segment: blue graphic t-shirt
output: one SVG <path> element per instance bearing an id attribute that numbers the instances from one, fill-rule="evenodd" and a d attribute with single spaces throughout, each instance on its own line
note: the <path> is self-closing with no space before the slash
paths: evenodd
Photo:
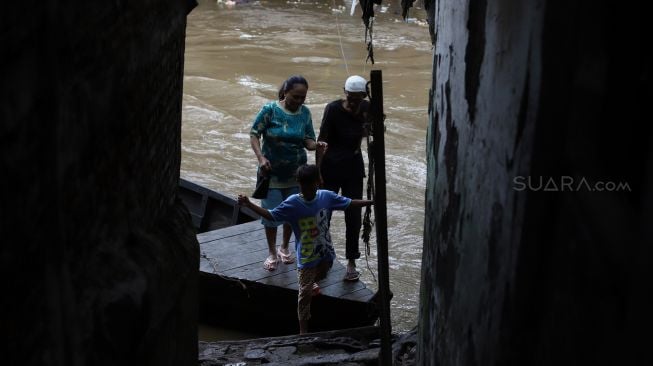
<path id="1" fill-rule="evenodd" d="M 294 113 L 287 110 L 276 101 L 267 103 L 255 117 L 250 133 L 258 138 L 263 137 L 261 152 L 270 162 L 272 167 L 271 173 L 270 188 L 285 188 L 297 185 L 294 175 L 298 167 L 307 162 L 307 156 L 304 144 L 305 139 L 316 139 L 310 111 L 304 104 Z"/>
<path id="2" fill-rule="evenodd" d="M 345 210 L 351 202 L 350 198 L 344 197 L 328 190 L 318 190 L 314 199 L 306 202 L 299 194 L 292 195 L 274 209 L 269 211 L 275 221 L 284 221 L 289 223 L 292 227 L 296 241 L 295 246 L 298 268 L 310 268 L 316 266 L 324 259 L 332 261 L 336 258 L 329 231 L 329 213 L 334 210 Z"/>

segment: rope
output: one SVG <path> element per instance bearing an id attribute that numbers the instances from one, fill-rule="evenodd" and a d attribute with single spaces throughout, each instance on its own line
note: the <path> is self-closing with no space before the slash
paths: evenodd
<path id="1" fill-rule="evenodd" d="M 368 59 L 373 64 L 374 64 L 373 43 L 373 35 L 374 17 L 371 17 L 369 21 L 369 25 L 366 25 L 366 32 L 365 39 L 367 43 L 367 35 L 369 32 L 369 41 L 367 44 L 367 48 L 368 54 L 365 63 L 367 63 Z"/>
<path id="2" fill-rule="evenodd" d="M 336 22 L 338 37 L 340 48 L 342 58 L 344 62 L 347 74 L 347 75 L 351 75 L 350 74 L 346 57 L 345 58 L 344 50 L 342 42 L 342 37 L 340 31 L 340 26 L 338 14 L 339 13 L 335 12 Z M 333 0 L 333 3 L 332 8 L 335 9 L 335 0 Z"/>
<path id="3" fill-rule="evenodd" d="M 374 16 L 364 19 L 365 29 L 365 39 L 367 54 L 367 56 L 364 62 L 362 62 L 362 74 L 365 75 L 367 63 L 369 60 L 374 65 L 373 44 L 373 32 Z M 336 26 L 341 56 L 345 65 L 347 75 L 351 75 L 348 65 L 347 59 L 345 55 L 342 39 L 341 30 L 341 26 L 339 19 L 338 12 L 334 11 L 336 22 Z M 360 4 L 362 9 L 364 5 L 369 9 L 363 9 L 364 14 L 369 14 L 370 12 L 373 16 L 373 11 L 371 10 L 372 0 L 370 0 L 370 5 L 366 5 Z M 332 0 L 332 9 L 336 8 L 335 0 Z M 368 40 L 368 33 L 369 35 L 369 43 Z"/>
<path id="4" fill-rule="evenodd" d="M 200 253 L 200 258 L 203 258 L 207 260 L 212 267 L 213 269 L 214 275 L 216 275 L 222 279 L 227 281 L 231 281 L 236 282 L 241 286 L 243 290 L 247 292 L 248 299 L 250 295 L 247 287 L 243 282 L 236 278 L 227 277 L 222 275 L 219 273 L 217 263 L 216 263 L 214 258 L 210 258 L 203 252 Z"/>

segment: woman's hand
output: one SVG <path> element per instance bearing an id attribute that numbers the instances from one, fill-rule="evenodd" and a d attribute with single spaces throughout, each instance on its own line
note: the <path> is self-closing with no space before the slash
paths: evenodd
<path id="1" fill-rule="evenodd" d="M 317 152 L 319 153 L 319 149 L 323 149 L 322 154 L 325 150 L 326 152 L 327 143 L 323 141 L 316 141 L 312 139 L 305 139 L 304 141 L 304 145 L 307 150 L 312 151 L 318 150 Z"/>
<path id="2" fill-rule="evenodd" d="M 262 171 L 263 172 L 267 172 L 271 171 L 271 164 L 269 160 L 266 157 L 262 156 L 260 160 L 259 158 L 259 166 Z"/>
<path id="3" fill-rule="evenodd" d="M 328 148 L 328 143 L 324 141 L 318 141 L 316 144 L 316 155 L 315 153 L 316 159 L 316 164 L 319 168 L 321 165 L 322 159 L 324 155 Z"/>
<path id="4" fill-rule="evenodd" d="M 328 148 L 328 144 L 326 142 L 322 141 L 318 141 L 316 144 L 316 149 L 318 154 L 324 155 Z"/>
<path id="5" fill-rule="evenodd" d="M 269 172 L 271 169 L 271 164 L 269 160 L 262 154 L 261 149 L 259 137 L 255 135 L 250 135 L 250 143 L 253 150 L 258 160 L 259 166 L 263 172 Z"/>

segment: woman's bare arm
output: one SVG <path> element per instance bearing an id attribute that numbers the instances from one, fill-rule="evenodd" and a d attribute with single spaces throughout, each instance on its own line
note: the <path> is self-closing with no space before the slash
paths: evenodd
<path id="1" fill-rule="evenodd" d="M 264 170 L 268 171 L 271 169 L 271 165 L 269 161 L 262 153 L 261 148 L 260 141 L 258 137 L 254 135 L 250 135 L 250 144 L 255 154 L 258 161 L 259 166 Z"/>

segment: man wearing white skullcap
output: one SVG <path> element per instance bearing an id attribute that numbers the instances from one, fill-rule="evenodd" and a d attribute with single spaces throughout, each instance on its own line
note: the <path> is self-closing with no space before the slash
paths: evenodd
<path id="1" fill-rule="evenodd" d="M 325 154 L 316 153 L 316 161 L 320 169 L 323 181 L 323 188 L 327 189 L 353 199 L 361 199 L 363 191 L 363 179 L 365 175 L 364 163 L 361 151 L 361 142 L 363 137 L 367 135 L 367 118 L 370 105 L 366 99 L 367 95 L 367 81 L 361 76 L 356 75 L 348 77 L 344 86 L 344 99 L 338 99 L 328 104 L 325 108 L 319 132 L 318 141 L 323 141 L 329 144 Z M 345 211 L 346 235 L 346 256 L 348 263 L 344 281 L 357 281 L 360 275 L 356 268 L 356 259 L 360 258 L 359 243 L 361 224 L 361 209 L 351 207 Z"/>

